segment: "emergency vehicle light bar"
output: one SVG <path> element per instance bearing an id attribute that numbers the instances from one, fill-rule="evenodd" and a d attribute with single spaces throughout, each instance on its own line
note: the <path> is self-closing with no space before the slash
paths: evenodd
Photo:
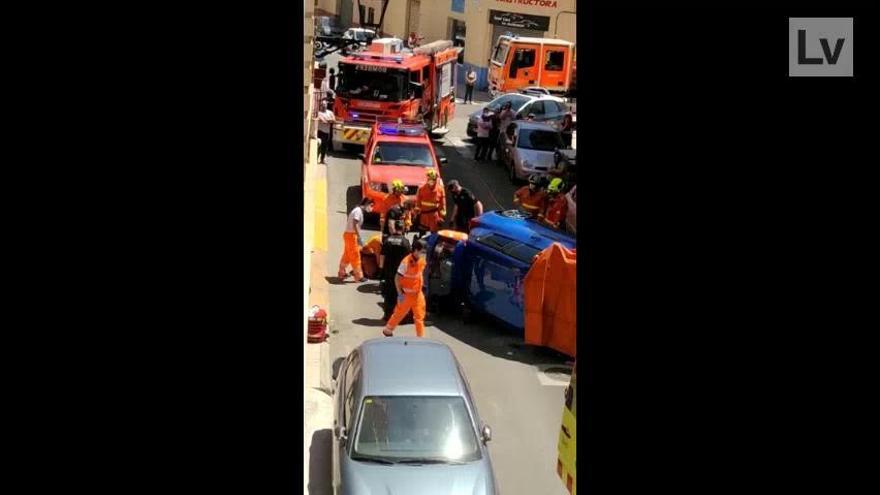
<path id="1" fill-rule="evenodd" d="M 405 124 L 393 122 L 385 122 L 378 125 L 379 134 L 386 135 L 424 136 L 426 132 L 424 125 L 418 124 Z"/>

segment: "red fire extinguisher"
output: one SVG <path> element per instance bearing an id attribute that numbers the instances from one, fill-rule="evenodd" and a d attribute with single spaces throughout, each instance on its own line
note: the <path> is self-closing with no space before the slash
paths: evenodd
<path id="1" fill-rule="evenodd" d="M 310 309 L 308 317 L 308 330 L 307 341 L 310 343 L 319 343 L 324 342 L 327 338 L 327 312 L 323 309 L 316 305 Z"/>

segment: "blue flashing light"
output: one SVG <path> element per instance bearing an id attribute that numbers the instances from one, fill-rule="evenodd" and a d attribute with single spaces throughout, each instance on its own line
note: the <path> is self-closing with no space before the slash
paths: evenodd
<path id="1" fill-rule="evenodd" d="M 425 135 L 425 128 L 421 125 L 411 125 L 392 123 L 383 123 L 378 126 L 379 134 L 386 135 L 420 136 Z"/>
<path id="2" fill-rule="evenodd" d="M 355 112 L 351 112 L 351 116 L 353 119 L 357 119 L 359 115 L 359 114 Z"/>

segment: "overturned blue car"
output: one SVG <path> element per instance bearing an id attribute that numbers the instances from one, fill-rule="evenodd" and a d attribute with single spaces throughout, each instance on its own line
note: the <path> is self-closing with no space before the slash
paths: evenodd
<path id="1" fill-rule="evenodd" d="M 523 280 L 530 268 L 535 256 L 555 242 L 569 249 L 576 249 L 576 239 L 565 233 L 539 224 L 515 210 L 488 212 L 472 220 L 470 233 L 466 236 L 458 232 L 442 231 L 427 237 L 427 263 L 424 288 L 430 306 L 446 305 L 458 308 L 462 303 L 471 311 L 489 315 L 514 332 L 523 333 L 524 327 Z"/>

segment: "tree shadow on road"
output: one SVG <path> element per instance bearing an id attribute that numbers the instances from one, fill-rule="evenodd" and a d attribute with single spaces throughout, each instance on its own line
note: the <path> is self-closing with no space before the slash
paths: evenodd
<path id="1" fill-rule="evenodd" d="M 332 445 L 333 437 L 331 429 L 320 429 L 313 433 L 309 450 L 309 474 L 308 491 L 309 495 L 332 495 L 332 478 L 331 474 L 332 460 Z"/>

